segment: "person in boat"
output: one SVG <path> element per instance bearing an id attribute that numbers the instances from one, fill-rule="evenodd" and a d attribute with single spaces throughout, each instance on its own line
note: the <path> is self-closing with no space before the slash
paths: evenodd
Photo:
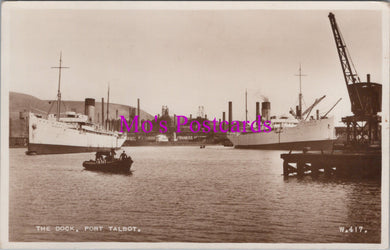
<path id="1" fill-rule="evenodd" d="M 95 155 L 95 161 L 98 163 L 100 163 L 104 161 L 103 156 L 101 152 L 97 152 Z"/>
<path id="2" fill-rule="evenodd" d="M 116 154 L 115 149 L 112 148 L 111 150 L 111 154 L 110 155 L 114 158 Z"/>
<path id="3" fill-rule="evenodd" d="M 107 156 L 106 154 L 105 160 L 106 162 L 115 160 L 115 157 L 116 153 L 114 149 L 111 149 L 111 150 Z"/>
<path id="4" fill-rule="evenodd" d="M 125 152 L 126 151 L 123 151 L 120 156 L 120 160 L 126 159 L 127 157 L 127 156 Z"/>

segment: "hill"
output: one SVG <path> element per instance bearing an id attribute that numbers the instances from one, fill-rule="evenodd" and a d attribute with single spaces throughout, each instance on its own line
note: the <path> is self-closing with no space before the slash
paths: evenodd
<path id="1" fill-rule="evenodd" d="M 56 113 L 56 102 L 51 101 L 47 100 L 42 100 L 30 95 L 14 92 L 10 92 L 9 97 L 9 106 L 10 118 L 13 120 L 20 119 L 20 114 L 26 111 L 28 112 L 30 111 L 36 113 L 47 114 L 50 109 L 50 113 Z M 136 107 L 125 105 L 120 104 L 110 103 L 109 108 L 110 119 L 118 119 L 122 115 L 128 119 L 129 116 L 133 111 L 136 115 Z M 63 100 L 61 106 L 61 113 L 68 111 L 74 111 L 77 113 L 84 113 L 85 109 L 84 101 L 69 101 Z M 101 102 L 96 102 L 99 100 L 96 100 L 95 105 L 95 121 L 101 121 L 101 115 L 102 107 Z M 146 112 L 141 110 L 140 120 L 145 119 L 153 119 L 153 116 Z M 106 102 L 104 106 L 105 119 L 106 117 Z M 118 116 L 115 114 L 118 110 Z"/>

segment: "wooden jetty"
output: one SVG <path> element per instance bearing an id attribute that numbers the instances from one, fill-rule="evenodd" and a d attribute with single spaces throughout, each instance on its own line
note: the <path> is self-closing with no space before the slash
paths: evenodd
<path id="1" fill-rule="evenodd" d="M 327 175 L 348 176 L 377 177 L 381 177 L 381 152 L 376 151 L 372 152 L 314 152 L 292 153 L 281 154 L 281 158 L 284 160 L 283 167 L 283 175 L 286 176 L 293 175 L 302 176 L 306 174 L 318 175 L 319 173 L 323 173 Z"/>

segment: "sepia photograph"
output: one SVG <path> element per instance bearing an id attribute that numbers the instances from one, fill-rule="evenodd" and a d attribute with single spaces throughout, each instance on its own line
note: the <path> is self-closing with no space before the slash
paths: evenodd
<path id="1" fill-rule="evenodd" d="M 138 248 L 179 248 L 183 249 L 218 248 L 262 249 L 267 248 L 388 249 L 389 220 L 389 8 L 385 2 L 276 2 L 112 1 L 6 1 L 1 4 L 1 228 L 0 248 Z"/>

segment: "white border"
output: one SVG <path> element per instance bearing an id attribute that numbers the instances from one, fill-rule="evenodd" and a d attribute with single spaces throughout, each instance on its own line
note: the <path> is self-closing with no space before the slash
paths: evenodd
<path id="1" fill-rule="evenodd" d="M 382 112 L 382 160 L 382 195 L 381 199 L 382 203 L 382 211 L 381 215 L 382 219 L 382 230 L 381 235 L 382 241 L 386 240 L 386 248 L 389 248 L 389 180 L 389 149 L 390 151 L 389 144 L 390 135 L 389 132 L 389 118 L 390 101 L 389 103 L 390 93 L 389 87 L 390 81 L 390 61 L 389 57 L 390 53 L 390 40 L 389 33 L 390 29 L 389 8 L 383 8 L 382 13 L 382 48 L 383 52 L 382 67 Z"/>
<path id="2" fill-rule="evenodd" d="M 212 9 L 225 10 L 246 10 L 251 9 L 274 10 L 301 10 L 305 9 L 318 10 L 384 10 L 388 5 L 382 2 L 346 1 L 326 1 L 320 2 L 310 1 L 257 1 L 228 1 L 224 2 L 210 1 L 129 1 L 43 1 L 17 1 L 15 2 L 9 1 L 2 4 L 5 5 L 12 5 L 12 8 L 37 9 L 86 9 L 95 10 L 100 9 L 109 10 L 107 9 L 147 10 L 155 9 L 160 10 L 208 10 Z"/>
<path id="3" fill-rule="evenodd" d="M 137 248 L 160 249 L 164 248 L 181 249 L 185 248 L 212 249 L 236 249 L 240 248 L 251 249 L 268 248 L 287 249 L 291 248 L 300 249 L 388 249 L 389 223 L 389 104 L 389 67 L 389 13 L 388 4 L 383 2 L 264 2 L 143 2 L 32 2 L 2 2 L 1 43 L 1 143 L 1 183 L 0 244 L 0 248 L 21 248 L 42 249 L 51 248 L 55 249 L 72 248 L 94 249 L 99 248 L 111 249 L 124 248 Z M 9 90 L 7 75 L 3 72 L 9 72 L 9 64 L 6 60 L 10 58 L 9 51 L 9 41 L 7 37 L 8 11 L 15 8 L 35 9 L 130 9 L 139 10 L 143 9 L 178 10 L 205 10 L 209 9 L 232 10 L 257 9 L 272 10 L 298 10 L 302 9 L 323 10 L 382 10 L 382 16 L 383 51 L 382 80 L 383 95 L 382 106 L 382 214 L 381 244 L 357 244 L 343 243 L 311 244 L 291 243 L 287 244 L 261 243 L 135 243 L 101 242 L 84 242 L 80 243 L 58 242 L 20 243 L 8 242 L 8 220 L 9 168 Z"/>

